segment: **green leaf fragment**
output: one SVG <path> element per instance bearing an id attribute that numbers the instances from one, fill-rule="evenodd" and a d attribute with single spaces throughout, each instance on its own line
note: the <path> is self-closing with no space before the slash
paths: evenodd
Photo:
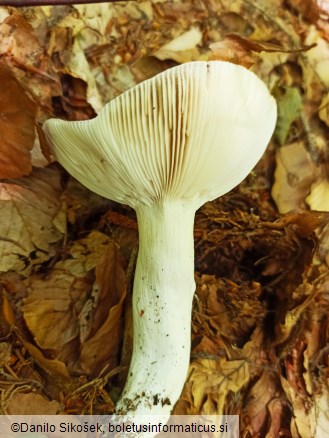
<path id="1" fill-rule="evenodd" d="M 275 135 L 281 146 L 285 144 L 290 129 L 293 122 L 299 117 L 302 107 L 302 98 L 299 90 L 295 87 L 286 87 L 284 95 L 281 98 L 277 99 L 278 107 L 278 116 L 277 123 L 275 131 Z"/>

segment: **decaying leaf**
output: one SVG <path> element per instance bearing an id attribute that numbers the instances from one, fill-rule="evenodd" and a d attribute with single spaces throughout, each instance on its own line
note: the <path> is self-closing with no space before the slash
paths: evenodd
<path id="1" fill-rule="evenodd" d="M 6 410 L 9 415 L 56 415 L 60 414 L 64 407 L 58 402 L 54 400 L 47 400 L 43 395 L 36 393 L 32 393 L 16 392 L 10 399 L 6 404 Z"/>
<path id="2" fill-rule="evenodd" d="M 24 301 L 23 310 L 24 318 L 40 349 L 47 349 L 56 351 L 57 357 L 64 361 L 69 360 L 71 367 L 77 367 L 77 362 L 89 374 L 97 374 L 106 364 L 113 368 L 117 363 L 117 358 L 120 335 L 122 303 L 125 296 L 125 286 L 124 273 L 119 261 L 117 250 L 110 238 L 99 232 L 93 231 L 87 237 L 77 241 L 68 249 L 66 259 L 56 263 L 49 276 L 45 277 L 38 275 L 32 276 L 29 281 L 29 294 Z M 71 350 L 68 357 L 67 346 Z M 81 346 L 81 351 L 79 352 L 79 339 Z"/>
<path id="3" fill-rule="evenodd" d="M 23 308 L 24 318 L 38 345 L 44 349 L 59 349 L 78 336 L 78 329 L 77 320 L 83 306 L 87 298 L 87 294 L 91 287 L 93 278 L 88 278 L 87 274 L 80 260 L 74 259 L 70 259 L 62 262 L 58 262 L 48 278 L 41 278 L 37 276 L 32 276 L 29 281 L 30 285 L 29 296 L 25 299 Z"/>
<path id="4" fill-rule="evenodd" d="M 96 277 L 91 299 L 86 304 L 80 315 L 81 342 L 82 342 L 80 361 L 82 369 L 90 375 L 97 375 L 106 365 L 109 369 L 113 368 L 117 364 L 122 327 L 121 320 L 123 302 L 126 290 L 125 285 L 125 276 L 118 257 L 118 252 L 113 242 L 103 255 L 96 268 Z M 87 323 L 83 330 L 82 323 L 83 319 Z"/>
<path id="5" fill-rule="evenodd" d="M 219 60 L 231 62 L 235 64 L 241 65 L 247 68 L 249 68 L 256 62 L 256 58 L 252 52 L 234 40 L 225 37 L 223 41 L 216 42 L 209 45 L 209 47 L 212 51 L 211 60 Z"/>
<path id="6" fill-rule="evenodd" d="M 174 414 L 179 415 L 192 414 L 217 415 L 222 413 L 226 399 L 231 394 L 237 394 L 249 380 L 251 371 L 248 362 L 244 360 L 228 360 L 222 357 L 215 359 L 199 359 L 191 363 L 189 371 L 189 375 L 182 396 L 175 409 Z"/>
<path id="7" fill-rule="evenodd" d="M 319 180 L 311 186 L 310 193 L 306 199 L 307 204 L 309 205 L 312 210 L 325 211 L 329 211 L 329 180 L 324 175 L 323 179 Z"/>
<path id="8" fill-rule="evenodd" d="M 31 172 L 32 168 L 30 152 L 33 147 L 35 136 L 35 119 L 37 111 L 37 106 L 28 96 L 8 67 L 2 62 L 0 62 L 0 81 L 1 85 L 0 102 L 0 130 L 1 134 L 0 147 L 0 178 L 16 178 L 27 175 Z"/>
<path id="9" fill-rule="evenodd" d="M 285 52 L 292 53 L 301 52 L 309 50 L 315 46 L 314 44 L 298 49 L 287 49 L 277 44 L 264 41 L 258 41 L 235 34 L 227 34 L 222 41 L 210 44 L 210 48 L 212 51 L 212 55 L 211 59 L 227 61 L 244 66 L 247 68 L 251 67 L 256 61 L 255 53 L 266 52 L 270 53 L 277 52 Z"/>
<path id="10" fill-rule="evenodd" d="M 1 43 L 0 48 L 0 56 L 4 58 L 7 64 L 11 66 L 12 70 L 19 81 L 29 92 L 35 102 L 38 102 L 39 110 L 43 112 L 51 112 L 52 102 L 52 97 L 61 94 L 59 78 L 44 47 L 38 37 L 35 30 L 31 24 L 18 9 L 10 9 L 6 8 L 3 12 L 0 22 Z"/>
<path id="11" fill-rule="evenodd" d="M 319 116 L 322 121 L 329 127 L 329 93 L 327 93 L 323 98 L 320 105 L 319 112 Z"/>
<path id="12" fill-rule="evenodd" d="M 328 279 L 329 253 L 328 198 L 328 8 L 322 0 L 259 1 L 255 4 L 241 0 L 168 1 L 120 2 L 95 5 L 28 8 L 0 8 L 1 59 L 36 103 L 40 125 L 51 114 L 72 120 L 91 118 L 105 103 L 137 83 L 182 61 L 209 59 L 209 45 L 213 51 L 213 59 L 223 59 L 250 67 L 266 84 L 279 102 L 279 120 L 276 135 L 262 161 L 244 183 L 223 198 L 207 204 L 197 212 L 195 235 L 197 292 L 193 305 L 191 368 L 176 414 L 231 413 L 240 415 L 240 435 L 244 438 L 324 438 L 328 430 L 328 342 Z M 3 371 L 0 386 L 3 401 L 9 402 L 15 414 L 23 404 L 32 409 L 31 413 L 58 412 L 63 400 L 66 413 L 109 413 L 115 408 L 107 390 L 118 392 L 118 380 L 111 378 L 128 365 L 127 354 L 118 362 L 122 326 L 121 313 L 125 292 L 122 263 L 115 248 L 118 242 L 126 265 L 137 240 L 136 220 L 129 210 L 91 194 L 63 172 L 50 167 L 25 178 L 3 181 L 0 186 L 0 286 L 2 291 L 0 309 L 0 360 Z M 13 143 L 19 153 L 5 149 L 4 159 L 12 158 L 20 173 L 31 148 L 23 148 L 27 137 Z M 35 159 L 32 152 L 33 164 L 45 165 L 41 154 Z M 35 119 L 27 104 L 25 114 Z M 24 120 L 16 118 L 17 130 Z M 50 153 L 43 147 L 43 152 L 50 160 Z"/>
<path id="13" fill-rule="evenodd" d="M 18 335 L 20 341 L 24 347 L 35 361 L 39 367 L 43 370 L 53 378 L 67 380 L 71 377 L 66 366 L 63 362 L 55 359 L 50 359 L 45 356 L 41 351 L 41 350 L 31 343 L 26 340 L 22 336 Z"/>
<path id="14" fill-rule="evenodd" d="M 30 176 L 17 180 L 9 180 L 0 183 L 0 272 L 5 272 L 12 270 L 28 272 L 32 265 L 48 260 L 54 253 L 53 245 L 62 238 L 66 228 L 65 215 L 61 201 L 60 173 L 54 168 L 35 169 Z M 29 259 L 33 252 L 33 260 Z"/>
<path id="15" fill-rule="evenodd" d="M 283 411 L 289 409 L 287 400 L 284 395 L 277 375 L 274 369 L 270 370 L 266 369 L 261 372 L 260 376 L 250 390 L 247 397 L 246 404 L 246 414 L 248 417 L 249 430 L 256 436 L 261 436 L 263 430 L 266 430 L 267 425 L 271 424 L 272 433 L 271 437 L 276 437 L 280 436 L 281 422 L 285 414 Z M 269 407 L 272 403 L 272 408 Z"/>
<path id="16" fill-rule="evenodd" d="M 239 284 L 229 280 L 208 275 L 202 275 L 201 278 L 196 274 L 198 305 L 193 314 L 193 324 L 196 337 L 194 341 L 193 352 L 204 353 L 217 353 L 221 350 L 225 350 L 225 341 L 234 344 L 239 344 L 250 335 L 259 321 L 264 317 L 265 310 L 259 300 L 262 291 L 260 284 L 253 282 L 242 282 Z"/>
<path id="17" fill-rule="evenodd" d="M 329 87 L 329 43 L 326 39 L 322 37 L 319 31 L 313 26 L 311 26 L 306 40 L 306 44 L 312 44 L 316 43 L 316 47 L 307 53 L 307 58 L 308 62 L 312 68 L 312 72 L 307 70 L 312 80 L 315 73 L 323 83 L 325 87 Z"/>
<path id="18" fill-rule="evenodd" d="M 194 60 L 199 59 L 200 56 L 198 52 L 197 47 L 202 41 L 202 35 L 201 31 L 197 28 L 192 28 L 163 46 L 152 55 L 161 60 L 171 59 L 179 63 L 189 62 Z"/>
<path id="19" fill-rule="evenodd" d="M 92 289 L 94 280 L 93 270 L 99 261 L 102 254 L 111 241 L 107 236 L 97 232 L 92 232 L 89 236 L 73 243 L 67 252 L 67 256 L 65 260 L 57 262 L 49 276 L 45 277 L 38 275 L 31 276 L 29 280 L 29 293 L 24 302 L 23 311 L 25 320 L 37 343 L 41 348 L 57 350 L 79 336 L 78 319 Z"/>
<path id="20" fill-rule="evenodd" d="M 310 187 L 318 174 L 318 170 L 306 148 L 304 142 L 294 142 L 289 145 L 279 148 L 276 154 L 276 161 L 275 180 L 272 189 L 272 196 L 280 213 L 285 213 L 305 207 L 306 199 L 309 194 Z"/>

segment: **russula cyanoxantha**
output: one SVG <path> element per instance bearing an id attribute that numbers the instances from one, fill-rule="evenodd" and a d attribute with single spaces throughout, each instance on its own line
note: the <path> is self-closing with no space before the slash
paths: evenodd
<path id="1" fill-rule="evenodd" d="M 95 119 L 87 121 L 69 122 L 56 119 L 48 120 L 43 127 L 57 160 L 79 181 L 93 191 L 109 199 L 129 205 L 136 210 L 139 230 L 139 250 L 133 289 L 134 342 L 132 359 L 125 388 L 117 406 L 117 413 L 169 415 L 181 393 L 189 366 L 191 313 L 193 295 L 195 291 L 193 229 L 195 211 L 207 201 L 217 198 L 230 190 L 245 178 L 261 157 L 270 139 L 276 123 L 276 104 L 263 82 L 254 74 L 245 68 L 227 62 L 214 61 L 187 63 L 168 70 L 136 86 L 108 103 Z"/>

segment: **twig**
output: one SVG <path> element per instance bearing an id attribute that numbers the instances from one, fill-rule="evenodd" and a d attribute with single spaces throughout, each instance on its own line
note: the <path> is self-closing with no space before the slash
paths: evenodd
<path id="1" fill-rule="evenodd" d="M 134 0 L 79 0 L 0 0 L 0 6 L 22 7 L 31 6 L 39 6 L 52 5 L 54 6 L 61 5 L 88 4 L 103 3 L 112 3 L 128 1 L 136 1 Z"/>

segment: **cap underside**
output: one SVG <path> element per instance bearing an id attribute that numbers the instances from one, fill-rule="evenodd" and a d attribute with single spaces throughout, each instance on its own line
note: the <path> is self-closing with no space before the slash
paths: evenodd
<path id="1" fill-rule="evenodd" d="M 110 199 L 136 207 L 141 204 L 149 204 L 166 199 L 192 199 L 198 206 L 227 192 L 244 179 L 261 157 L 271 137 L 276 121 L 276 103 L 261 80 L 247 69 L 225 62 L 213 61 L 188 63 L 168 70 L 140 84 L 108 103 L 97 117 L 91 121 L 69 122 L 53 119 L 45 122 L 44 129 L 58 161 L 83 184 L 97 193 Z"/>

